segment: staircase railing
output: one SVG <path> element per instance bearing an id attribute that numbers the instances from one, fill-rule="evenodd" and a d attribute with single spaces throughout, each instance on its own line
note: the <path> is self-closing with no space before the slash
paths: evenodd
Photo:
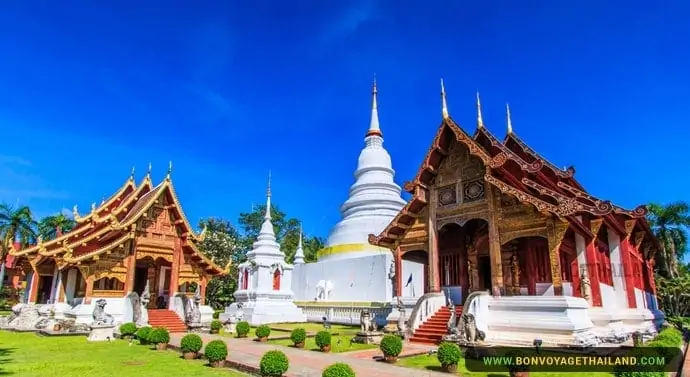
<path id="1" fill-rule="evenodd" d="M 435 292 L 433 293 L 427 293 L 420 297 L 413 309 L 410 316 L 407 329 L 408 331 L 408 335 L 412 335 L 421 325 L 423 323 L 432 316 L 440 309 L 446 305 L 447 301 L 446 296 L 444 292 Z"/>

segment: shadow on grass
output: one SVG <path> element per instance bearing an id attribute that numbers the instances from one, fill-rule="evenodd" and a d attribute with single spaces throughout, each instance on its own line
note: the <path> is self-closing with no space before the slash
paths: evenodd
<path id="1" fill-rule="evenodd" d="M 16 348 L 0 348 L 0 375 L 8 375 L 13 374 L 15 373 L 5 370 L 5 368 L 1 365 L 10 363 L 13 360 L 9 357 L 14 351 L 15 353 Z"/>

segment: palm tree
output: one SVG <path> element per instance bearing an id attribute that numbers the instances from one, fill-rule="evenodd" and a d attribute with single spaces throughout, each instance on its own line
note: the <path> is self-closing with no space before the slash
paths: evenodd
<path id="1" fill-rule="evenodd" d="M 690 225 L 690 204 L 680 201 L 665 205 L 651 204 L 648 207 L 649 210 L 648 219 L 652 228 L 662 247 L 661 251 L 657 256 L 657 262 L 661 269 L 660 273 L 664 276 L 670 278 L 674 278 L 678 276 L 678 260 L 682 258 L 686 252 L 688 237 L 687 229 Z"/>
<path id="2" fill-rule="evenodd" d="M 55 215 L 47 216 L 42 219 L 38 222 L 38 233 L 42 238 L 43 240 L 52 239 L 57 237 L 57 230 L 59 229 L 61 233 L 66 233 L 70 231 L 74 228 L 76 224 L 75 220 L 68 217 L 61 213 Z"/>
<path id="3" fill-rule="evenodd" d="M 29 207 L 23 206 L 16 208 L 7 204 L 0 204 L 0 288 L 4 281 L 5 261 L 10 247 L 13 243 L 18 241 L 21 247 L 25 247 L 34 242 L 36 238 L 36 234 L 35 229 L 36 223 L 33 219 L 32 213 Z"/>

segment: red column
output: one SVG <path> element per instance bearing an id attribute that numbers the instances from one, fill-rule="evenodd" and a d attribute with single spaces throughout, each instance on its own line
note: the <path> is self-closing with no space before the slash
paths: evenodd
<path id="1" fill-rule="evenodd" d="M 620 244 L 621 248 L 620 252 L 621 258 L 622 268 L 622 272 L 624 275 L 625 286 L 628 303 L 629 308 L 636 308 L 635 286 L 631 258 L 631 247 L 630 243 L 629 238 L 625 237 Z"/>
<path id="2" fill-rule="evenodd" d="M 436 293 L 441 292 L 439 260 L 437 231 L 435 224 L 429 215 L 428 225 L 427 223 L 429 240 L 429 251 L 428 255 L 429 263 L 428 265 L 430 282 L 429 283 L 431 292 Z"/>
<path id="3" fill-rule="evenodd" d="M 31 281 L 29 282 L 30 286 L 30 290 L 28 300 L 29 303 L 36 303 L 37 299 L 39 280 L 40 280 L 40 276 L 37 271 L 33 271 L 31 275 Z"/>
<path id="4" fill-rule="evenodd" d="M 171 268 L 170 283 L 169 294 L 172 298 L 179 290 L 179 271 L 181 263 L 183 250 L 182 252 L 181 242 L 178 238 L 175 242 L 175 247 L 173 255 L 173 260 Z"/>
<path id="5" fill-rule="evenodd" d="M 93 294 L 93 287 L 95 278 L 92 274 L 85 279 L 86 283 L 86 287 L 85 294 L 84 303 L 86 304 L 90 304 Z"/>
<path id="6" fill-rule="evenodd" d="M 395 291 L 398 296 L 403 296 L 402 291 L 402 287 L 403 287 L 402 283 L 403 275 L 402 277 L 403 272 L 402 263 L 402 253 L 399 246 L 395 251 L 395 266 L 396 274 L 395 287 Z"/>
<path id="7" fill-rule="evenodd" d="M 592 294 L 592 302 L 593 306 L 602 306 L 602 302 L 600 284 L 597 265 L 597 261 L 596 254 L 598 251 L 596 247 L 596 237 L 587 244 L 585 252 L 588 273 L 590 282 L 590 286 Z"/>
<path id="8" fill-rule="evenodd" d="M 203 276 L 200 282 L 200 287 L 201 301 L 201 305 L 205 305 L 205 301 L 207 282 L 207 277 L 205 276 Z"/>

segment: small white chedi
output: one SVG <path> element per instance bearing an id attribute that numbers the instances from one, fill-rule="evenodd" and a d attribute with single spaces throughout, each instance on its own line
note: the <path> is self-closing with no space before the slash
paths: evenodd
<path id="1" fill-rule="evenodd" d="M 285 256 L 276 240 L 270 213 L 271 205 L 270 172 L 269 174 L 266 207 L 266 211 L 259 235 L 253 245 L 252 250 L 247 253 L 247 261 L 239 265 L 238 289 L 234 294 L 235 302 L 226 308 L 225 313 L 221 314 L 219 319 L 225 323 L 236 317 L 237 312 L 241 310 L 243 319 L 253 325 L 288 322 L 305 322 L 306 318 L 302 311 L 293 302 L 293 293 L 291 288 L 293 266 L 285 262 Z"/>

